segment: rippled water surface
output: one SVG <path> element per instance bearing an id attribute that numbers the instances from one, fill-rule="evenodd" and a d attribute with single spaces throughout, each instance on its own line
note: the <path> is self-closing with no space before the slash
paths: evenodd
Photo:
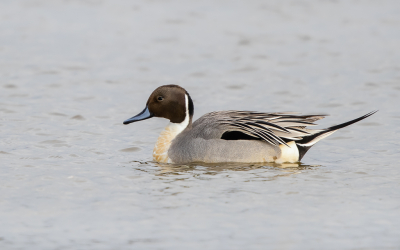
<path id="1" fill-rule="evenodd" d="M 88 1 L 2 0 L 0 7 L 0 249 L 396 249 L 400 249 L 400 142 L 400 2 L 396 0 L 372 1 L 268 1 L 143 1 Z M 123 126 L 122 121 L 140 112 L 144 107 L 149 94 L 162 84 L 178 84 L 186 88 L 194 100 L 196 118 L 209 111 L 232 109 L 262 111 L 294 111 L 306 113 L 329 113 L 329 117 L 319 122 L 321 128 L 347 121 L 377 109 L 378 113 L 359 123 L 343 129 L 319 143 L 307 153 L 300 164 L 217 164 L 163 165 L 152 162 L 152 149 L 159 133 L 168 122 L 158 118 Z"/>

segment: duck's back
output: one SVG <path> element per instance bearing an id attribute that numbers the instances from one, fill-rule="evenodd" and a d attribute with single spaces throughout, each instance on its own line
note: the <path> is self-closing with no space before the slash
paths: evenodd
<path id="1" fill-rule="evenodd" d="M 232 139 L 221 139 L 228 130 L 232 121 L 232 111 L 221 111 L 219 112 L 213 112 L 205 114 L 193 123 L 191 128 L 185 130 L 174 139 L 168 152 L 169 157 L 174 163 L 193 162 L 207 162 L 211 163 L 222 162 L 272 162 L 281 156 L 281 150 L 279 146 L 272 145 L 256 138 L 251 140 L 241 139 L 234 140 Z"/>

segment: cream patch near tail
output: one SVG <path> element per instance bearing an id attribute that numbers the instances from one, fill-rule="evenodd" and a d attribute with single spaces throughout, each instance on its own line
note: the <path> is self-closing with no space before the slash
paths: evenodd
<path id="1" fill-rule="evenodd" d="M 285 145 L 279 145 L 279 147 L 281 151 L 281 156 L 277 159 L 274 161 L 277 163 L 291 163 L 298 162 L 299 158 L 299 151 L 295 142 L 294 141 L 290 141 L 292 142 L 286 143 L 291 147 L 289 147 Z"/>

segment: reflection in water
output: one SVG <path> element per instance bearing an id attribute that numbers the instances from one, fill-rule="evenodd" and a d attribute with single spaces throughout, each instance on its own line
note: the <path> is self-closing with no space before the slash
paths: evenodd
<path id="1" fill-rule="evenodd" d="M 154 165 L 159 167 L 160 169 L 155 175 L 178 175 L 191 172 L 196 171 L 197 174 L 212 175 L 216 175 L 220 173 L 224 173 L 232 171 L 251 171 L 253 172 L 268 171 L 272 172 L 278 175 L 274 176 L 286 176 L 294 174 L 298 174 L 305 170 L 315 169 L 321 165 L 304 165 L 301 163 L 284 163 L 280 164 L 276 163 L 199 163 L 177 164 L 169 164 L 159 163 L 153 162 Z"/>

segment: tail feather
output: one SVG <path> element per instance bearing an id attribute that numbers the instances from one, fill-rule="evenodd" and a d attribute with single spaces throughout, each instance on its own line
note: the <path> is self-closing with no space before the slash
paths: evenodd
<path id="1" fill-rule="evenodd" d="M 337 125 L 324 129 L 321 131 L 314 134 L 303 137 L 303 139 L 296 141 L 295 142 L 298 148 L 299 152 L 299 161 L 300 161 L 308 150 L 316 143 L 322 139 L 332 134 L 336 131 L 340 129 L 355 123 L 364 119 L 372 115 L 377 112 L 377 110 L 369 113 L 365 115 L 350 121 Z"/>

